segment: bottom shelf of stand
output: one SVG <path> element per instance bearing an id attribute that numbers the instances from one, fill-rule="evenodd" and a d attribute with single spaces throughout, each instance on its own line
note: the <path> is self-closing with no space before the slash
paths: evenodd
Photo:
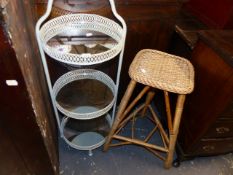
<path id="1" fill-rule="evenodd" d="M 111 118 L 109 114 L 106 114 L 102 116 L 94 119 L 86 120 L 80 120 L 67 117 L 63 118 L 61 124 L 61 129 L 63 138 L 66 142 L 67 144 L 76 149 L 83 150 L 92 150 L 99 147 L 104 144 L 105 140 L 106 135 L 107 136 L 111 126 Z"/>

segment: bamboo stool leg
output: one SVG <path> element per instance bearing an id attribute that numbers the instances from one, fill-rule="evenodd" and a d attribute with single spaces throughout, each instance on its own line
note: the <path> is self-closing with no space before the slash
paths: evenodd
<path id="1" fill-rule="evenodd" d="M 123 97 L 120 104 L 116 117 L 110 132 L 107 138 L 106 139 L 104 147 L 104 151 L 107 151 L 109 147 L 109 145 L 112 139 L 112 137 L 114 134 L 119 124 L 122 119 L 122 115 L 124 112 L 130 98 L 136 85 L 136 81 L 132 80 L 131 80 Z"/>
<path id="2" fill-rule="evenodd" d="M 186 95 L 178 95 L 178 97 L 176 107 L 174 119 L 173 126 L 172 130 L 169 130 L 170 139 L 168 151 L 166 161 L 165 159 L 164 167 L 166 168 L 170 168 L 172 164 L 173 156 L 176 142 L 178 133 L 179 131 L 179 127 L 184 104 Z"/>
<path id="3" fill-rule="evenodd" d="M 165 104 L 166 108 L 167 123 L 168 125 L 169 133 L 172 132 L 173 128 L 172 127 L 172 117 L 170 103 L 169 97 L 169 93 L 166 91 L 164 91 Z"/>
<path id="4" fill-rule="evenodd" d="M 150 104 L 152 100 L 155 95 L 155 92 L 153 91 L 149 91 L 146 98 L 145 105 L 142 111 L 141 115 L 144 117 L 146 113 L 146 111 L 148 108 L 148 107 Z"/>

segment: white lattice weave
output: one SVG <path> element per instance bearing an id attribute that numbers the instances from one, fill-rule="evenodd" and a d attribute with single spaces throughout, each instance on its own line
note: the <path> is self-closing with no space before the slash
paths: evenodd
<path id="1" fill-rule="evenodd" d="M 124 45 L 125 36 L 125 32 L 124 32 L 122 27 L 114 21 L 104 17 L 98 15 L 90 14 L 70 14 L 64 15 L 50 20 L 43 25 L 40 30 L 40 38 L 44 51 L 51 57 L 60 62 L 72 65 L 91 65 L 101 63 L 109 60 L 115 57 L 122 49 Z M 64 33 L 69 33 L 69 31 L 76 31 L 79 30 L 89 30 L 102 33 L 107 35 L 114 39 L 117 43 L 110 49 L 104 52 L 99 53 L 95 54 L 80 54 L 66 53 L 60 52 L 54 49 L 48 45 L 48 41 L 57 35 Z"/>
<path id="2" fill-rule="evenodd" d="M 181 57 L 176 56 L 159 51 L 150 49 L 146 49 L 139 52 L 134 59 L 129 69 L 129 74 L 132 79 L 140 83 L 171 92 L 181 94 L 188 94 L 192 92 L 194 87 L 194 69 L 191 63 L 187 60 Z"/>
<path id="3" fill-rule="evenodd" d="M 78 69 L 69 72 L 61 76 L 55 83 L 53 87 L 53 92 L 55 97 L 56 97 L 60 90 L 66 85 L 74 81 L 82 80 L 84 79 L 97 80 L 103 83 L 104 84 L 111 90 L 112 94 L 116 94 L 115 84 L 111 78 L 109 76 L 102 72 L 97 70 L 91 69 Z M 79 113 L 70 111 L 63 107 L 56 101 L 56 106 L 60 112 L 62 112 L 65 116 L 77 119 L 83 120 L 96 118 L 105 114 L 110 110 L 113 105 L 115 101 L 115 95 L 114 97 L 110 103 L 105 107 L 94 112 L 84 113 Z"/>

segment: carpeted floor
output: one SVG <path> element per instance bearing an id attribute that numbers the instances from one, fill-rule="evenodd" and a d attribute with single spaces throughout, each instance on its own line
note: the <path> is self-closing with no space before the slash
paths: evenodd
<path id="1" fill-rule="evenodd" d="M 163 162 L 152 154 L 143 148 L 138 146 L 132 145 L 110 148 L 108 152 L 103 152 L 101 147 L 93 151 L 93 156 L 88 156 L 88 151 L 82 151 L 76 150 L 67 145 L 61 138 L 60 141 L 60 174 L 65 175 L 233 175 L 233 154 L 222 155 L 213 157 L 208 157 L 196 158 L 192 160 L 183 162 L 181 163 L 180 167 L 176 168 L 172 167 L 171 169 L 167 170 L 163 169 Z M 147 120 L 138 118 L 135 127 L 135 136 L 141 138 L 141 139 L 145 138 L 147 134 L 153 126 Z M 162 144 L 162 142 L 158 133 L 153 136 L 154 142 Z M 128 134 L 131 132 L 131 128 L 130 123 L 124 128 L 124 133 Z"/>
<path id="2" fill-rule="evenodd" d="M 207 157 L 197 158 L 190 161 L 186 161 L 181 163 L 180 167 L 176 168 L 172 167 L 171 169 L 167 170 L 163 169 L 163 165 L 161 161 L 156 157 L 152 154 L 143 148 L 136 146 L 132 145 L 120 147 L 112 148 L 106 153 L 102 152 L 102 147 L 93 151 L 93 156 L 88 156 L 88 152 L 84 151 L 79 151 L 69 147 L 63 140 L 60 140 L 60 174 L 65 175 L 233 175 L 233 154 L 230 154 L 212 157 Z"/>

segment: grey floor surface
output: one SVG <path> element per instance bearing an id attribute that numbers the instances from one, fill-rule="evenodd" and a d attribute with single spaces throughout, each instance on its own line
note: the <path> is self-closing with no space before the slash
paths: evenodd
<path id="1" fill-rule="evenodd" d="M 161 161 L 149 152 L 143 148 L 136 146 L 132 145 L 112 148 L 106 153 L 102 152 L 102 147 L 95 150 L 93 156 L 90 157 L 86 151 L 79 151 L 74 149 L 70 147 L 62 140 L 60 140 L 60 174 L 65 175 L 233 175 L 233 153 L 212 157 L 207 157 L 197 158 L 193 160 L 189 161 L 182 162 L 179 168 L 175 168 L 173 167 L 169 170 L 163 169 L 163 165 Z"/>
<path id="2" fill-rule="evenodd" d="M 60 174 L 63 175 L 233 175 L 233 154 L 231 153 L 229 154 L 211 157 L 206 157 L 196 158 L 189 161 L 185 161 L 181 163 L 180 167 L 176 168 L 172 167 L 172 168 L 166 171 L 163 167 L 163 162 L 152 154 L 152 153 L 139 146 L 131 145 L 110 148 L 108 152 L 103 152 L 101 147 L 93 151 L 93 156 L 88 156 L 88 151 L 82 151 L 76 150 L 67 145 L 61 138 L 60 140 Z M 135 137 L 139 139 L 145 139 L 147 135 L 151 130 L 155 126 L 149 121 L 139 117 L 135 124 Z M 151 143 L 162 144 L 162 142 L 159 134 L 155 133 L 151 140 Z M 131 123 L 125 126 L 121 133 L 126 135 L 131 134 Z"/>

